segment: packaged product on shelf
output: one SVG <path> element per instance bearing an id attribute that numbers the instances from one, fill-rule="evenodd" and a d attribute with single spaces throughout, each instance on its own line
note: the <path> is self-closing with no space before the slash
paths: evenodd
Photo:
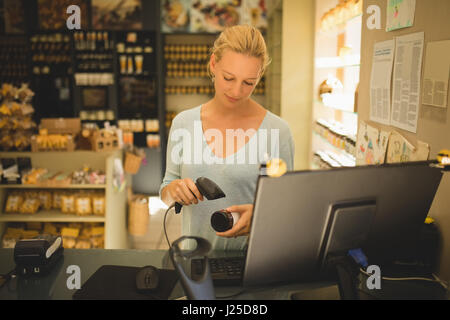
<path id="1" fill-rule="evenodd" d="M 26 174 L 22 176 L 22 183 L 25 184 L 29 185 L 32 184 L 38 184 L 39 179 L 48 172 L 47 169 L 39 168 L 34 168 Z"/>
<path id="2" fill-rule="evenodd" d="M 89 175 L 89 183 L 92 184 L 106 184 L 106 175 L 104 171 L 100 170 L 95 170 L 97 171 L 91 171 Z"/>
<path id="3" fill-rule="evenodd" d="M 90 169 L 87 165 L 85 167 L 72 173 L 72 184 L 105 184 L 106 180 L 106 174 L 101 170 L 94 170 Z"/>
<path id="4" fill-rule="evenodd" d="M 89 223 L 85 223 L 80 231 L 79 239 L 80 238 L 90 238 L 92 233 L 93 224 Z"/>
<path id="5" fill-rule="evenodd" d="M 39 191 L 34 189 L 30 190 L 22 191 L 23 196 L 24 194 L 24 199 L 35 199 L 39 200 Z"/>
<path id="6" fill-rule="evenodd" d="M 39 235 L 39 231 L 37 230 L 24 230 L 22 233 L 22 237 L 20 238 L 25 239 L 32 239 L 38 236 Z"/>
<path id="7" fill-rule="evenodd" d="M 90 171 L 89 167 L 85 166 L 85 167 L 72 173 L 72 184 L 89 184 L 89 171 Z"/>
<path id="8" fill-rule="evenodd" d="M 61 230 L 61 234 L 63 241 L 63 247 L 67 249 L 75 248 L 76 242 L 76 240 L 79 234 L 80 230 L 81 229 L 77 228 L 63 227 Z"/>
<path id="9" fill-rule="evenodd" d="M 9 194 L 7 200 L 5 210 L 5 212 L 10 213 L 15 213 L 19 212 L 21 207 L 24 200 L 22 195 L 21 194 L 17 192 L 14 192 Z"/>
<path id="10" fill-rule="evenodd" d="M 29 103 L 34 95 L 34 93 L 33 91 L 29 89 L 27 84 L 22 84 L 22 86 L 17 90 L 16 95 L 21 102 L 27 104 Z M 29 112 L 26 114 L 33 112 L 33 111 Z"/>
<path id="11" fill-rule="evenodd" d="M 54 191 L 52 197 L 52 208 L 57 209 L 61 209 L 62 205 L 62 197 L 64 194 L 64 192 L 62 191 Z"/>
<path id="12" fill-rule="evenodd" d="M 152 148 L 156 148 L 160 146 L 160 135 L 150 134 L 149 133 L 146 137 L 147 147 Z"/>
<path id="13" fill-rule="evenodd" d="M 45 187 L 48 187 L 53 186 L 53 179 L 61 172 L 56 173 L 56 174 L 53 172 L 47 172 L 39 177 L 37 183 L 37 185 Z"/>
<path id="14" fill-rule="evenodd" d="M 50 193 L 52 192 L 40 190 L 42 191 L 39 191 L 39 197 L 41 208 L 48 210 L 52 208 L 52 194 Z"/>
<path id="15" fill-rule="evenodd" d="M 26 149 L 30 145 L 30 141 L 31 135 L 26 132 L 22 129 L 14 133 L 13 138 L 14 142 L 14 146 L 18 151 L 22 151 Z"/>
<path id="16" fill-rule="evenodd" d="M 12 158 L 2 158 L 1 161 L 1 170 L 2 168 L 1 175 L 1 183 L 6 184 L 15 184 L 20 183 L 20 177 L 19 168 L 16 159 Z"/>
<path id="17" fill-rule="evenodd" d="M 70 173 L 58 173 L 53 179 L 52 177 L 52 182 L 53 186 L 58 187 L 65 187 L 70 185 L 72 180 L 71 175 Z"/>
<path id="18" fill-rule="evenodd" d="M 55 223 L 51 223 L 47 222 L 45 224 L 44 222 L 43 233 L 46 234 L 55 235 L 59 235 L 58 229 Z"/>
<path id="19" fill-rule="evenodd" d="M 31 141 L 32 151 L 73 151 L 75 148 L 75 144 L 74 140 L 81 130 L 81 122 L 79 118 L 61 118 L 55 119 L 49 118 L 47 119 L 42 119 L 39 130 L 39 135 L 35 136 L 32 136 Z"/>
<path id="20" fill-rule="evenodd" d="M 21 239 L 24 229 L 20 228 L 16 228 L 8 227 L 5 232 L 2 239 L 2 247 L 5 248 L 14 248 L 17 241 Z"/>
<path id="21" fill-rule="evenodd" d="M 0 146 L 2 149 L 7 151 L 12 149 L 14 150 L 21 151 L 29 147 L 31 142 L 30 138 L 33 130 L 36 128 L 36 124 L 32 119 L 33 108 L 30 104 L 31 99 L 34 94 L 25 84 L 18 88 L 8 84 L 4 84 L 2 87 L 0 97 L 0 129 L 2 130 L 0 133 Z"/>
<path id="22" fill-rule="evenodd" d="M 38 210 L 40 206 L 40 202 L 39 198 L 35 197 L 27 197 L 23 202 L 20 208 L 20 213 L 27 214 L 35 214 Z"/>
<path id="23" fill-rule="evenodd" d="M 92 214 L 91 201 L 91 199 L 89 195 L 85 194 L 81 194 L 76 196 L 75 203 L 75 211 L 77 215 L 82 215 L 80 216 L 88 215 Z"/>
<path id="24" fill-rule="evenodd" d="M 39 136 L 32 136 L 31 140 L 32 152 L 47 151 L 74 151 L 74 145 L 73 136 L 66 134 L 47 134 L 45 130 L 41 128 Z"/>
<path id="25" fill-rule="evenodd" d="M 13 148 L 14 144 L 14 141 L 12 140 L 12 136 L 9 132 L 8 130 L 3 130 L 1 134 L 0 142 L 0 146 L 1 146 L 3 150 L 8 151 Z"/>
<path id="26" fill-rule="evenodd" d="M 92 213 L 95 215 L 105 216 L 105 209 L 106 205 L 105 196 L 101 194 L 94 194 L 92 197 Z"/>
<path id="27" fill-rule="evenodd" d="M 92 248 L 103 248 L 104 246 L 104 232 L 105 234 L 104 226 L 100 227 L 93 227 L 91 231 L 91 236 L 90 240 L 91 242 Z"/>
<path id="28" fill-rule="evenodd" d="M 75 213 L 76 209 L 75 204 L 75 195 L 71 193 L 67 193 L 69 194 L 63 194 L 61 197 L 61 212 L 66 213 Z"/>
<path id="29" fill-rule="evenodd" d="M 75 249 L 90 249 L 91 247 L 91 242 L 89 237 L 81 237 L 81 236 L 76 239 Z"/>

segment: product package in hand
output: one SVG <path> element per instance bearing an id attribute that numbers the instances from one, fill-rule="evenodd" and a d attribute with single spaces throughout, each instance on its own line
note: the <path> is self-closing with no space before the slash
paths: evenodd
<path id="1" fill-rule="evenodd" d="M 229 230 L 236 224 L 240 217 L 239 213 L 234 212 L 230 212 L 226 210 L 221 210 L 213 213 L 211 217 L 211 225 L 214 230 L 218 232 L 224 232 Z"/>

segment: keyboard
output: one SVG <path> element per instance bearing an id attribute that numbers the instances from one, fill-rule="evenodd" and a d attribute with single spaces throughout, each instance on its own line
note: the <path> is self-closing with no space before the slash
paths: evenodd
<path id="1" fill-rule="evenodd" d="M 219 286 L 238 286 L 242 285 L 242 280 L 245 261 L 245 257 L 231 257 L 229 258 L 208 258 L 209 261 L 213 283 L 214 285 Z M 203 272 L 203 259 L 191 259 L 191 275 L 193 280 L 199 280 Z"/>

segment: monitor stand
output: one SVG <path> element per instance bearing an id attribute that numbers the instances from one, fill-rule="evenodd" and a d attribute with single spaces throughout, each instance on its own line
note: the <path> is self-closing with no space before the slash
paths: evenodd
<path id="1" fill-rule="evenodd" d="M 322 241 L 319 257 L 319 264 L 317 268 L 326 276 L 330 275 L 337 280 L 340 298 L 343 300 L 355 300 L 359 299 L 358 286 L 358 279 L 359 267 L 355 262 L 348 254 L 349 250 L 354 249 L 363 248 L 368 238 L 371 227 L 376 211 L 376 199 L 362 199 L 360 200 L 353 200 L 334 203 L 330 205 L 329 210 L 328 220 Z"/>
<path id="2" fill-rule="evenodd" d="M 337 278 L 340 298 L 342 300 L 359 300 L 358 281 L 359 266 L 353 261 L 351 257 L 341 255 L 343 256 L 330 256 L 327 260 L 327 264 L 334 267 Z"/>
<path id="3" fill-rule="evenodd" d="M 364 199 L 362 200 L 356 200 L 333 203 L 329 206 L 328 220 L 322 241 L 319 256 L 319 264 L 317 268 L 326 274 L 327 272 L 327 261 L 329 256 L 347 256 L 348 251 L 352 249 L 364 248 L 368 238 L 376 211 L 376 201 L 373 199 Z"/>

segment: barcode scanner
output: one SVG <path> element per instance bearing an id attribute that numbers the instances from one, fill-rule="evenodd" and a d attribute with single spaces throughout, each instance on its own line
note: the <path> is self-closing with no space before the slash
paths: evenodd
<path id="1" fill-rule="evenodd" d="M 195 184 L 202 195 L 209 200 L 214 200 L 225 197 L 224 193 L 216 183 L 209 179 L 204 177 L 200 177 L 196 180 Z M 181 204 L 177 202 L 175 204 L 175 213 L 177 214 L 181 212 L 182 204 Z"/>

